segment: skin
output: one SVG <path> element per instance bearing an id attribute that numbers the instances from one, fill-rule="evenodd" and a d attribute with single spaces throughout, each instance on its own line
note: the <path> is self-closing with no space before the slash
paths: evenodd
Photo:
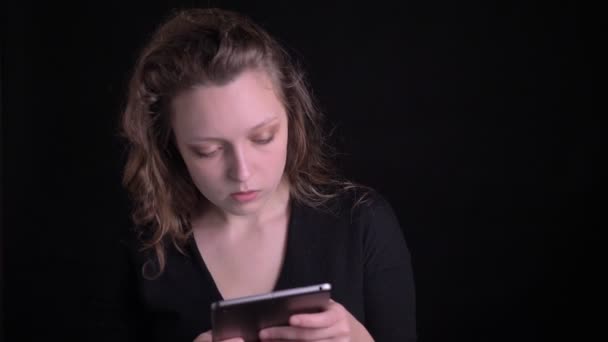
<path id="1" fill-rule="evenodd" d="M 286 111 L 278 97 L 267 74 L 259 70 L 246 70 L 226 85 L 199 86 L 179 94 L 172 102 L 172 125 L 178 149 L 198 190 L 209 200 L 210 204 L 200 208 L 200 216 L 193 219 L 194 237 L 204 235 L 206 241 L 229 242 L 233 246 L 240 241 L 251 241 L 252 236 L 277 233 L 269 230 L 285 227 L 289 197 L 289 185 L 284 174 L 287 152 L 288 131 Z M 260 331 L 260 338 L 264 341 L 373 341 L 364 327 L 339 303 L 332 301 L 326 311 L 320 313 L 291 316 L 289 326 L 268 328 Z M 259 191 L 254 201 L 240 202 L 232 198 L 231 193 L 249 190 Z M 194 341 L 199 342 L 211 341 L 211 331 L 199 335 Z M 278 258 L 282 253 L 277 253 L 269 258 Z M 241 339 L 230 339 L 229 342 L 243 341 Z M 206 222 L 197 227 L 196 222 Z M 271 222 L 283 222 L 278 225 Z"/>
<path id="2" fill-rule="evenodd" d="M 212 204 L 208 211 L 228 227 L 241 227 L 262 221 L 274 214 L 273 210 L 284 197 L 277 193 L 277 189 L 285 190 L 284 172 L 286 160 L 288 132 L 287 125 L 287 116 L 281 103 L 272 88 L 272 84 L 264 72 L 256 71 L 246 71 L 225 86 L 200 86 L 178 95 L 173 102 L 172 125 L 178 147 L 196 187 Z M 256 200 L 242 204 L 230 197 L 232 192 L 255 190 L 261 191 Z"/>

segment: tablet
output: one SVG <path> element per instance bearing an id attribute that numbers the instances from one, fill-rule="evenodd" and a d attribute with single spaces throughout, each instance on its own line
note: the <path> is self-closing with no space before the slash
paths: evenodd
<path id="1" fill-rule="evenodd" d="M 218 301 L 211 304 L 211 317 L 213 342 L 235 337 L 241 337 L 246 341 L 258 341 L 258 332 L 266 327 L 289 325 L 290 316 L 300 313 L 313 313 L 325 311 L 329 303 L 331 288 L 329 283 L 308 286 L 288 289 L 263 294 Z"/>

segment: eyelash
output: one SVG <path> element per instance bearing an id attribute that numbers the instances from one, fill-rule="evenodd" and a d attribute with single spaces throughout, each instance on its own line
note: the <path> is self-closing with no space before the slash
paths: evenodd
<path id="1" fill-rule="evenodd" d="M 217 149 L 209 153 L 195 152 L 195 153 L 198 157 L 207 158 L 213 157 L 220 149 Z"/>
<path id="2" fill-rule="evenodd" d="M 215 154 L 221 150 L 221 148 L 219 148 L 211 152 L 207 153 L 205 153 L 196 151 L 195 153 L 198 157 L 207 158 L 213 157 Z M 273 141 L 274 137 L 274 135 L 266 139 L 254 139 L 253 142 L 260 145 L 264 145 L 268 144 Z"/>
<path id="3" fill-rule="evenodd" d="M 274 135 L 273 135 L 266 139 L 256 139 L 252 141 L 257 144 L 264 145 L 269 143 L 274 139 Z"/>

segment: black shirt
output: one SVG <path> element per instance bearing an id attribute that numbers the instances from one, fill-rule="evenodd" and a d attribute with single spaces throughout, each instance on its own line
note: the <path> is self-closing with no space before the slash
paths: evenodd
<path id="1" fill-rule="evenodd" d="M 410 257 L 403 234 L 392 208 L 384 198 L 372 191 L 366 202 L 353 207 L 355 200 L 353 195 L 344 194 L 330 201 L 324 209 L 316 209 L 292 200 L 285 256 L 274 290 L 278 290 L 327 282 L 332 284 L 332 299 L 343 305 L 357 320 L 363 324 L 376 341 L 416 341 L 414 285 Z M 190 238 L 183 254 L 167 243 L 166 269 L 160 276 L 153 280 L 144 278 L 141 271 L 144 263 L 152 258 L 152 254 L 139 252 L 141 246 L 131 240 L 125 244 L 130 266 L 124 269 L 123 284 L 116 288 L 117 294 L 96 301 L 96 337 L 110 340 L 191 341 L 201 333 L 211 329 L 210 318 L 210 304 L 222 298 L 196 246 L 194 239 Z"/>

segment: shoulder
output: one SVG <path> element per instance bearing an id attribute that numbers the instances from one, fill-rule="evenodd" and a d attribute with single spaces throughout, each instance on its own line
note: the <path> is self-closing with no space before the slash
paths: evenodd
<path id="1" fill-rule="evenodd" d="M 405 247 L 405 239 L 404 230 L 396 213 L 393 206 L 385 196 L 373 188 L 366 187 L 359 189 L 345 191 L 335 198 L 334 205 L 336 211 L 343 220 L 348 220 L 350 229 L 355 229 L 361 237 L 364 243 L 369 246 L 374 245 L 384 248 L 390 245 L 399 245 L 401 249 Z"/>
<path id="2" fill-rule="evenodd" d="M 311 209 L 313 218 L 309 219 L 307 227 L 321 231 L 320 235 L 327 236 L 328 243 L 334 248 L 340 248 L 348 245 L 347 250 L 356 245 L 360 253 L 361 261 L 365 267 L 367 274 L 373 274 L 378 271 L 402 265 L 406 265 L 409 261 L 409 250 L 405 240 L 405 230 L 400 223 L 396 213 L 388 199 L 375 189 L 367 187 L 361 187 L 338 192 L 332 199 L 327 202 L 324 208 Z"/>
<path id="3" fill-rule="evenodd" d="M 128 257 L 133 267 L 139 272 L 144 264 L 157 261 L 156 260 L 154 249 L 150 244 L 153 238 L 153 231 L 151 226 L 143 226 L 131 225 L 131 226 L 123 230 L 119 242 L 123 251 Z"/>
<path id="4" fill-rule="evenodd" d="M 384 195 L 373 188 L 365 186 L 351 186 L 338 189 L 332 189 L 326 192 L 333 196 L 320 206 L 312 207 L 300 204 L 300 207 L 305 207 L 305 212 L 318 224 L 322 223 L 327 226 L 348 226 L 351 233 L 353 229 L 362 233 L 372 227 L 380 225 L 380 229 L 394 229 L 395 226 L 399 226 L 397 218 L 392 206 Z"/>
<path id="5" fill-rule="evenodd" d="M 405 231 L 392 205 L 386 197 L 374 189 L 368 188 L 363 196 L 359 194 L 344 194 L 341 198 L 344 216 L 349 211 L 350 221 L 350 228 L 360 238 L 365 268 L 368 275 L 372 275 L 383 270 L 409 265 L 410 261 L 409 249 L 405 239 Z"/>
<path id="6" fill-rule="evenodd" d="M 131 252 L 134 252 L 138 250 L 143 249 L 146 240 L 150 239 L 152 235 L 150 231 L 149 227 L 140 226 L 132 225 L 127 228 L 123 230 L 120 239 L 120 244 L 125 248 Z"/>
<path id="7" fill-rule="evenodd" d="M 378 218 L 394 218 L 395 214 L 393 208 L 385 196 L 373 188 L 365 186 L 348 187 L 336 192 L 335 195 L 325 206 L 328 211 L 342 217 L 348 216 L 352 220 L 357 222 L 371 220 Z"/>

